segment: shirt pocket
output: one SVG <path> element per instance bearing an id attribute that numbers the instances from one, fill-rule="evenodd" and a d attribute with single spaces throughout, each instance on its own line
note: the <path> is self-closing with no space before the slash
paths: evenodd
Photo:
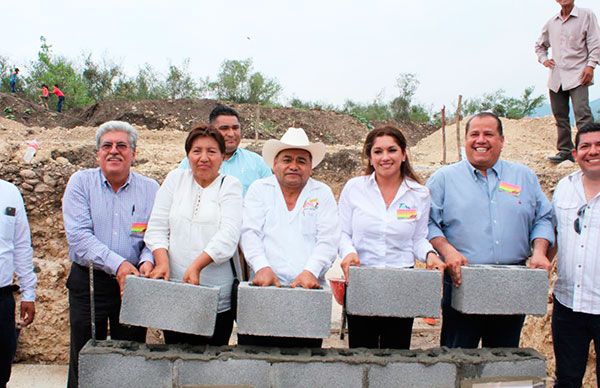
<path id="1" fill-rule="evenodd" d="M 4 214 L 0 216 L 0 239 L 12 245 L 14 237 L 15 229 L 15 224 L 16 220 L 15 216 L 9 216 Z"/>
<path id="2" fill-rule="evenodd" d="M 581 205 L 576 202 L 572 200 L 565 200 L 561 201 L 555 202 L 554 207 L 556 218 L 559 225 L 561 224 L 572 225 L 577 217 L 577 213 Z"/>
<path id="3" fill-rule="evenodd" d="M 305 236 L 309 236 L 312 237 L 316 236 L 317 220 L 317 215 L 315 210 L 304 210 L 301 215 L 300 225 L 301 229 L 301 233 Z"/>

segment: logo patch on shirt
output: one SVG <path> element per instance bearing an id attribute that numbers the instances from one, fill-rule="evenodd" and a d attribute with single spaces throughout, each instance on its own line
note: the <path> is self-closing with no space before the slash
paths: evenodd
<path id="1" fill-rule="evenodd" d="M 144 234 L 147 229 L 147 223 L 132 223 L 131 229 L 131 233 L 134 234 Z"/>
<path id="2" fill-rule="evenodd" d="M 416 219 L 417 217 L 417 209 L 415 208 L 411 208 L 405 204 L 401 203 L 396 211 L 396 215 L 397 219 L 401 219 L 405 220 Z"/>
<path id="3" fill-rule="evenodd" d="M 303 210 L 307 209 L 314 210 L 318 209 L 319 204 L 318 199 L 319 198 L 310 198 L 312 199 L 307 199 L 304 203 L 302 208 Z"/>
<path id="4" fill-rule="evenodd" d="M 519 196 L 521 191 L 521 187 L 517 185 L 510 184 L 505 182 L 500 182 L 499 187 L 499 191 L 505 192 L 514 196 Z"/>

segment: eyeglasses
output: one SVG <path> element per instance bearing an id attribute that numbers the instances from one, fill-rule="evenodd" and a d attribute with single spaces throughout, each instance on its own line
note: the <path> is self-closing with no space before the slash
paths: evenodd
<path id="1" fill-rule="evenodd" d="M 574 224 L 574 229 L 577 234 L 581 234 L 581 229 L 582 231 L 581 225 L 583 222 L 583 220 L 587 206 L 587 204 L 582 205 L 577 212 L 577 219 L 575 219 Z"/>
<path id="2" fill-rule="evenodd" d="M 100 148 L 102 151 L 109 152 L 114 148 L 112 147 L 116 147 L 117 151 L 122 152 L 122 151 L 126 151 L 129 147 L 128 143 L 122 142 L 115 142 L 117 143 L 109 142 L 105 142 L 100 145 Z"/>

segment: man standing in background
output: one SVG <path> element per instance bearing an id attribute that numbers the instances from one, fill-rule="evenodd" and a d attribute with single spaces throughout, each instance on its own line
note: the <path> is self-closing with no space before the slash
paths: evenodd
<path id="1" fill-rule="evenodd" d="M 593 82 L 593 74 L 595 66 L 600 62 L 600 32 L 596 18 L 591 10 L 575 7 L 574 0 L 556 0 L 561 7 L 561 11 L 550 19 L 543 28 L 541 35 L 535 45 L 535 51 L 538 57 L 538 61 L 550 70 L 548 85 L 549 89 L 551 108 L 556 121 L 557 133 L 557 154 L 548 158 L 552 163 L 560 163 L 565 160 L 575 161 L 571 153 L 574 147 L 572 140 L 569 116 L 569 99 L 571 100 L 578 130 L 588 123 L 593 122 L 593 116 L 589 104 L 588 88 Z M 548 58 L 548 50 L 552 46 L 552 58 Z"/>

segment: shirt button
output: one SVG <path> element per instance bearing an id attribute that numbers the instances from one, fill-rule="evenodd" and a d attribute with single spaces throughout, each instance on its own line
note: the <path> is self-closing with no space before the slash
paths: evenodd
<path id="1" fill-rule="evenodd" d="M 583 245 L 579 246 L 582 248 L 585 246 Z"/>
<path id="2" fill-rule="evenodd" d="M 580 286 L 578 283 L 577 287 L 579 288 Z"/>
<path id="3" fill-rule="evenodd" d="M 496 224 L 498 222 L 495 220 L 493 220 L 493 223 Z"/>
<path id="4" fill-rule="evenodd" d="M 578 268 L 581 268 L 583 266 L 579 265 L 578 264 Z"/>
<path id="5" fill-rule="evenodd" d="M 496 241 L 496 244 L 499 244 L 499 241 Z"/>

